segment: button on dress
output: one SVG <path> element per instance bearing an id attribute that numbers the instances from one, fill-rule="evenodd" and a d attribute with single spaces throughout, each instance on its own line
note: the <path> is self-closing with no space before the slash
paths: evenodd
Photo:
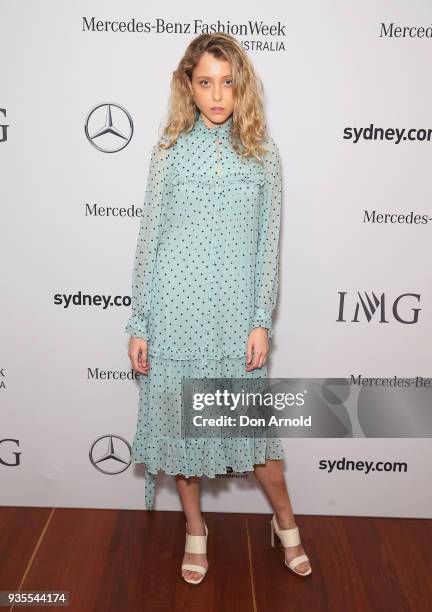
<path id="1" fill-rule="evenodd" d="M 132 446 L 132 461 L 145 464 L 145 500 L 147 509 L 153 509 L 157 471 L 173 475 L 214 477 L 218 474 L 253 471 L 255 464 L 265 464 L 265 458 L 282 459 L 285 455 L 279 438 L 213 437 L 181 437 L 181 387 L 183 378 L 261 378 L 267 376 L 267 365 L 246 372 L 247 339 L 251 330 L 257 327 L 267 327 L 269 338 L 273 336 L 272 315 L 277 299 L 279 276 L 279 242 L 282 189 L 280 153 L 274 139 L 268 136 L 264 144 L 267 152 L 262 163 L 252 158 L 241 158 L 230 144 L 231 116 L 223 125 L 209 128 L 197 112 L 192 130 L 180 134 L 175 145 L 167 149 L 160 149 L 158 144 L 169 140 L 163 135 L 152 150 L 132 275 L 132 312 L 125 328 L 127 334 L 148 340 L 149 374 L 140 374 L 137 427 Z"/>

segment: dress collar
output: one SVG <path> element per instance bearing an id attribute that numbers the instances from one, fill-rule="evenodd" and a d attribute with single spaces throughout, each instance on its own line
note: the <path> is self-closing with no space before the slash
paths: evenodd
<path id="1" fill-rule="evenodd" d="M 229 117 L 223 124 L 210 128 L 206 126 L 203 120 L 200 112 L 197 112 L 194 127 L 194 131 L 197 131 L 205 137 L 212 138 L 218 136 L 224 137 L 228 135 L 230 131 L 233 122 L 232 113 Z"/>

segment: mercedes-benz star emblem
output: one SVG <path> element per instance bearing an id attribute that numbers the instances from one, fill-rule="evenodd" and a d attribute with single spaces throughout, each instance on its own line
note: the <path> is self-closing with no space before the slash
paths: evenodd
<path id="1" fill-rule="evenodd" d="M 94 147 L 100 151 L 108 153 L 113 153 L 119 151 L 128 145 L 133 135 L 133 124 L 131 116 L 125 108 L 118 104 L 114 103 L 101 103 L 94 107 L 88 114 L 85 121 L 85 133 L 88 140 Z"/>
<path id="2" fill-rule="evenodd" d="M 106 434 L 96 439 L 91 446 L 89 453 L 90 460 L 94 467 L 103 473 L 111 475 L 120 473 L 126 470 L 131 463 L 131 447 L 127 440 L 117 435 Z M 116 449 L 114 449 L 114 440 L 116 440 Z M 115 469 L 117 464 L 119 469 Z"/>

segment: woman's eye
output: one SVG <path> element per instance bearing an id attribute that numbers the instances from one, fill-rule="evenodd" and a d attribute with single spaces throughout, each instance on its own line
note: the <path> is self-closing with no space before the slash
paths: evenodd
<path id="1" fill-rule="evenodd" d="M 202 79 L 204 80 L 199 81 L 199 84 L 205 86 L 207 86 L 209 83 L 210 82 L 206 79 Z M 232 86 L 232 79 L 226 79 L 225 82 L 228 86 Z"/>

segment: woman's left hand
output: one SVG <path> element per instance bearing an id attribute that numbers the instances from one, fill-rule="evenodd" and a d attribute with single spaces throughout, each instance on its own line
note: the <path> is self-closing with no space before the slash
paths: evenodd
<path id="1" fill-rule="evenodd" d="M 256 368 L 261 368 L 266 363 L 269 351 L 269 345 L 268 332 L 267 328 L 259 327 L 251 330 L 247 342 L 247 356 L 246 371 L 250 371 Z"/>

